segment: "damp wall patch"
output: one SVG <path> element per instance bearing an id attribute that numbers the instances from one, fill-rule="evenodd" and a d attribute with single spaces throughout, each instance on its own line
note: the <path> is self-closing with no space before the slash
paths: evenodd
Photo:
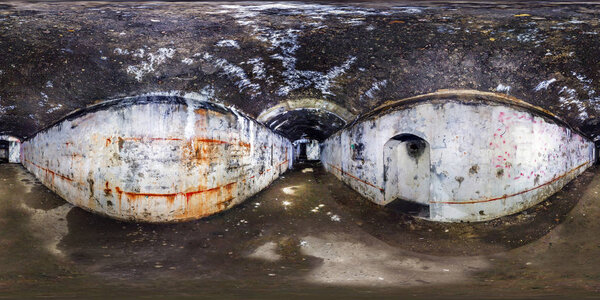
<path id="1" fill-rule="evenodd" d="M 200 218 L 228 209 L 263 189 L 291 166 L 292 154 L 291 143 L 255 121 L 228 108 L 215 104 L 176 97 L 151 97 L 144 99 L 122 101 L 117 104 L 98 107 L 65 119 L 38 134 L 23 143 L 23 165 L 48 187 L 69 202 L 90 211 L 118 219 L 149 222 L 174 222 Z"/>
<path id="2" fill-rule="evenodd" d="M 440 221 L 483 221 L 514 213 L 528 208 L 540 202 L 559 190 L 567 183 L 594 163 L 595 146 L 591 141 L 567 127 L 549 118 L 525 108 L 492 101 L 462 101 L 456 95 L 417 102 L 383 110 L 360 120 L 355 124 L 336 133 L 324 142 L 321 156 L 324 167 L 330 172 L 375 203 L 385 205 L 398 198 L 397 189 L 386 188 L 386 183 L 392 179 L 385 177 L 386 169 L 395 168 L 399 171 L 386 174 L 397 174 L 411 172 L 406 165 L 389 163 L 403 160 L 386 158 L 385 146 L 395 135 L 410 134 L 424 140 L 428 144 L 430 173 L 428 179 L 430 219 Z M 414 176 L 415 183 L 402 182 L 406 185 L 423 184 L 421 176 Z M 359 160 L 355 154 L 356 145 L 364 145 Z"/>

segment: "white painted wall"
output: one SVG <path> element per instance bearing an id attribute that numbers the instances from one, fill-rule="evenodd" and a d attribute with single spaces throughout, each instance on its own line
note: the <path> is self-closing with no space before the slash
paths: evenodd
<path id="1" fill-rule="evenodd" d="M 8 156 L 9 163 L 19 163 L 21 162 L 20 157 L 20 152 L 21 142 L 19 141 L 9 141 L 9 158 Z"/>
<path id="2" fill-rule="evenodd" d="M 411 157 L 407 148 L 410 142 L 395 140 L 390 140 L 384 146 L 384 153 L 383 157 L 384 161 L 385 185 L 384 202 L 390 202 L 398 198 L 424 204 L 429 204 L 430 170 L 430 149 L 429 145 L 425 145 L 421 154 L 417 157 Z"/>
<path id="3" fill-rule="evenodd" d="M 319 160 L 320 158 L 320 147 L 318 141 L 314 140 L 311 140 L 310 142 L 306 144 L 307 155 L 307 159 L 310 160 Z"/>
<path id="4" fill-rule="evenodd" d="M 448 100 L 443 102 L 421 102 L 400 110 L 392 110 L 380 116 L 361 121 L 353 126 L 335 134 L 324 142 L 321 158 L 325 168 L 366 197 L 379 204 L 386 205 L 393 197 L 385 197 L 384 166 L 384 145 L 391 137 L 404 133 L 413 134 L 426 140 L 430 144 L 431 173 L 429 202 L 431 219 L 439 221 L 483 221 L 521 211 L 541 201 L 556 192 L 593 163 L 594 143 L 565 128 L 523 109 L 501 105 L 495 102 L 483 105 Z M 351 144 L 364 144 L 363 160 L 353 160 Z"/>
<path id="5" fill-rule="evenodd" d="M 203 217 L 226 209 L 246 199 L 264 188 L 290 167 L 293 153 L 291 143 L 258 123 L 229 109 L 210 110 L 204 107 L 201 102 L 188 100 L 187 105 L 175 103 L 156 103 L 115 106 L 85 114 L 72 120 L 66 120 L 23 143 L 23 165 L 52 190 L 68 201 L 87 210 L 119 219 L 155 222 L 179 221 Z"/>

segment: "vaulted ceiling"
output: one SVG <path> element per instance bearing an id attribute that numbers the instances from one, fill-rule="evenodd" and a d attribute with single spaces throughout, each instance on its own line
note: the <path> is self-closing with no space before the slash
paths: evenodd
<path id="1" fill-rule="evenodd" d="M 408 4 L 370 3 L 351 4 L 307 3 L 160 3 L 51 2 L 50 3 L 0 3 L 0 133 L 26 138 L 75 109 L 106 100 L 145 94 L 174 94 L 222 103 L 239 109 L 293 140 L 304 137 L 322 140 L 358 116 L 388 101 L 446 89 L 470 89 L 508 94 L 550 111 L 597 141 L 600 137 L 600 23 L 600 7 L 592 4 L 525 4 L 511 3 L 503 5 L 431 3 Z"/>

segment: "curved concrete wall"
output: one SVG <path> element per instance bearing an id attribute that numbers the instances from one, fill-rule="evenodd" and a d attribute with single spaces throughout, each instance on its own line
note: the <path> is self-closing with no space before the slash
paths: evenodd
<path id="1" fill-rule="evenodd" d="M 292 147 L 289 141 L 256 122 L 227 108 L 214 104 L 175 97 L 139 97 L 100 105 L 68 117 L 52 127 L 39 133 L 23 144 L 23 165 L 52 190 L 71 203 L 87 210 L 119 219 L 152 222 L 169 222 L 199 218 L 227 209 L 263 189 L 291 166 Z"/>
<path id="2" fill-rule="evenodd" d="M 430 172 L 429 192 L 430 218 L 439 221 L 483 221 L 521 211 L 541 201 L 557 191 L 593 163 L 595 149 L 592 142 L 563 126 L 558 125 L 553 119 L 520 107 L 487 101 L 461 101 L 455 97 L 427 101 L 422 101 L 387 110 L 358 122 L 354 125 L 335 134 L 323 143 L 322 160 L 326 169 L 366 197 L 383 206 L 396 197 L 385 197 L 384 158 L 384 145 L 393 137 L 400 134 L 413 134 L 423 139 L 430 144 Z"/>

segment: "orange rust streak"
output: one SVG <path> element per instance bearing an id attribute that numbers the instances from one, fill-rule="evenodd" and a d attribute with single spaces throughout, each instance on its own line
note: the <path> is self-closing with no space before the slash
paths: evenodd
<path id="1" fill-rule="evenodd" d="M 162 194 L 156 193 L 143 193 L 127 192 L 123 192 L 123 194 L 128 195 L 126 196 L 134 198 L 143 196 L 144 197 L 173 197 L 181 193 Z"/>
<path id="2" fill-rule="evenodd" d="M 207 192 L 212 192 L 222 188 L 230 189 L 229 188 L 234 185 L 238 183 L 237 182 L 233 182 L 222 186 L 209 189 L 205 190 L 196 191 L 190 192 L 185 193 L 185 197 L 189 197 L 195 194 Z"/>
<path id="3" fill-rule="evenodd" d="M 542 187 L 553 183 L 559 180 L 569 174 L 579 169 L 589 163 L 591 162 L 589 161 L 580 165 L 565 173 L 560 176 L 540 185 L 527 190 L 508 195 L 502 195 L 504 196 L 488 199 L 477 200 L 461 202 L 456 201 L 442 202 L 430 201 L 430 203 L 454 204 L 471 204 L 489 202 L 508 198 L 523 194 L 537 189 Z"/>
<path id="4" fill-rule="evenodd" d="M 165 138 L 155 137 L 150 138 L 138 137 L 121 137 L 120 139 L 124 140 L 125 141 L 136 141 L 138 142 L 146 140 L 155 141 L 181 141 L 185 139 L 179 138 L 175 138 L 169 137 Z M 231 142 L 214 139 L 198 138 L 197 138 L 194 141 L 202 143 L 228 144 Z M 251 143 L 239 142 L 239 146 L 247 148 L 251 147 Z M 108 142 L 111 139 L 107 139 Z"/>
<path id="5" fill-rule="evenodd" d="M 105 146 L 108 147 L 112 142 L 112 141 L 109 137 L 108 139 L 107 137 Z"/>
<path id="6" fill-rule="evenodd" d="M 340 171 L 342 175 L 346 175 L 356 180 L 373 187 L 378 189 L 383 192 L 385 190 L 382 188 L 378 187 L 375 185 L 361 179 L 357 177 L 352 175 L 353 174 L 348 173 L 333 165 L 329 164 L 332 167 Z"/>
<path id="7" fill-rule="evenodd" d="M 211 139 L 195 139 L 195 141 L 199 142 L 208 143 L 225 144 L 229 144 L 228 142 L 219 140 Z"/>
<path id="8" fill-rule="evenodd" d="M 73 179 L 61 174 L 55 172 L 51 170 L 40 166 L 26 159 L 24 160 L 29 163 L 30 163 L 35 166 L 42 170 L 43 170 L 49 173 L 53 176 L 56 176 L 64 180 L 72 182 L 73 180 Z"/>
<path id="9" fill-rule="evenodd" d="M 259 176 L 264 174 L 265 173 L 270 171 L 272 169 L 268 169 L 263 172 L 259 172 L 258 174 Z M 282 166 L 280 165 L 284 164 L 288 162 L 288 160 L 286 160 L 278 164 L 276 165 L 278 166 Z M 250 175 L 249 179 L 255 178 L 257 176 L 255 175 L 251 176 Z"/>
<path id="10" fill-rule="evenodd" d="M 222 186 L 216 187 L 210 189 L 187 192 L 169 193 L 165 194 L 157 193 L 147 193 L 125 192 L 118 187 L 115 188 L 118 194 L 124 194 L 130 198 L 147 197 L 168 197 L 166 198 L 175 197 L 178 195 L 182 195 L 186 197 L 189 197 L 196 194 L 208 192 L 212 192 L 223 188 L 227 189 L 236 184 L 238 182 L 233 182 Z"/>
<path id="11" fill-rule="evenodd" d="M 127 141 L 137 141 L 137 142 L 145 140 L 154 141 L 178 141 L 183 140 L 180 138 L 174 138 L 168 137 L 164 138 L 160 137 L 150 137 L 146 138 L 142 137 L 121 137 L 122 140 Z"/>
<path id="12" fill-rule="evenodd" d="M 105 183 L 105 187 L 104 191 L 106 194 L 110 194 L 112 191 L 109 187 L 109 183 L 107 182 Z"/>
<path id="13" fill-rule="evenodd" d="M 150 138 L 150 140 L 157 140 L 172 141 L 179 141 L 183 139 L 178 138 Z"/>

